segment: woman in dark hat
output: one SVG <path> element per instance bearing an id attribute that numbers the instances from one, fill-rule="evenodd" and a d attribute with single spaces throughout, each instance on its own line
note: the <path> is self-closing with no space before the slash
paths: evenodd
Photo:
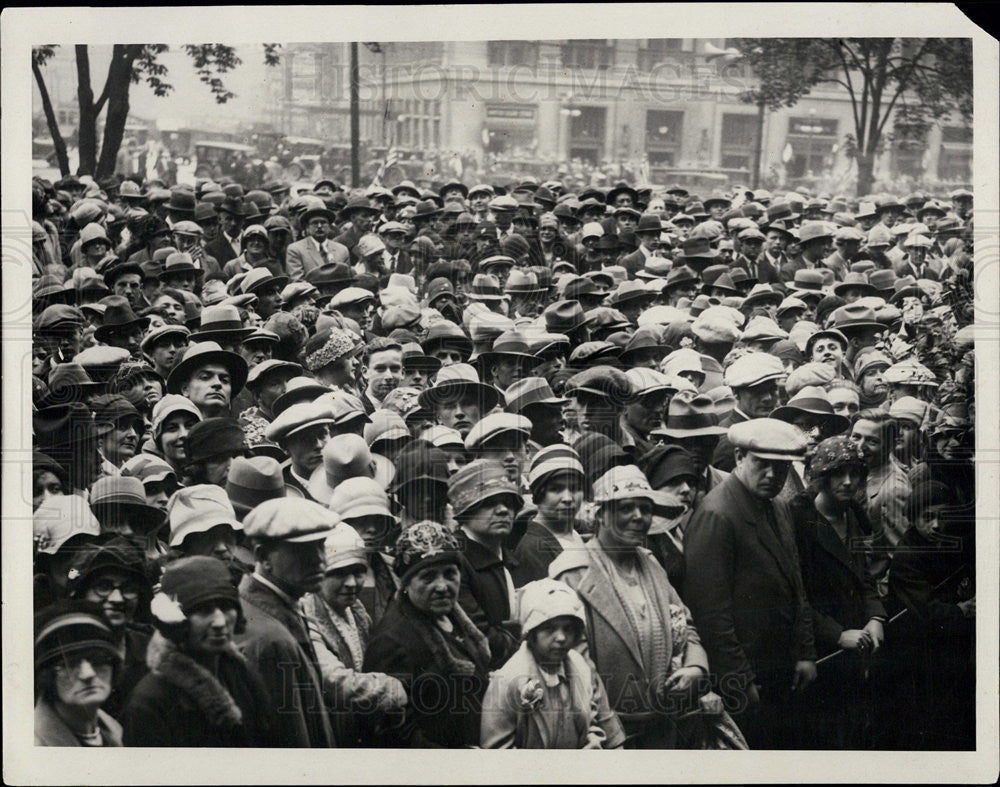
<path id="1" fill-rule="evenodd" d="M 796 540 L 806 594 L 812 609 L 818 658 L 839 653 L 819 670 L 819 678 L 805 697 L 806 734 L 816 736 L 808 742 L 815 748 L 869 748 L 874 699 L 864 676 L 883 643 L 886 613 L 878 594 L 874 576 L 877 562 L 871 524 L 864 509 L 856 500 L 859 490 L 863 490 L 868 469 L 860 449 L 846 435 L 823 439 L 808 462 L 809 489 L 794 501 Z"/>
<path id="2" fill-rule="evenodd" d="M 151 670 L 134 689 L 122 716 L 125 745 L 155 747 L 265 747 L 273 745 L 271 734 L 272 709 L 264 685 L 237 650 L 232 640 L 245 626 L 239 596 L 226 567 L 216 558 L 197 556 L 179 559 L 167 565 L 151 607 L 156 630 L 150 641 L 147 658 Z"/>
<path id="3" fill-rule="evenodd" d="M 383 726 L 368 730 L 372 744 L 383 747 L 429 747 L 462 748 L 479 746 L 481 704 L 488 685 L 489 648 L 487 641 L 457 603 L 461 581 L 459 542 L 443 525 L 424 520 L 409 527 L 398 537 L 393 568 L 400 581 L 400 591 L 372 632 L 362 669 L 401 677 L 408 697 L 437 697 L 434 702 L 410 702 L 398 727 Z"/>
<path id="4" fill-rule="evenodd" d="M 68 572 L 67 590 L 70 597 L 88 602 L 98 607 L 111 633 L 113 643 L 122 661 L 112 684 L 112 690 L 101 707 L 117 719 L 130 693 L 146 673 L 146 648 L 153 629 L 141 621 L 147 619 L 152 589 L 150 569 L 141 546 L 132 537 L 116 536 L 108 540 L 87 546 L 79 552 Z"/>
<path id="5" fill-rule="evenodd" d="M 122 746 L 122 728 L 102 707 L 108 697 L 121 661 L 111 630 L 101 616 L 99 608 L 85 602 L 61 601 L 42 610 L 35 615 L 34 658 L 35 676 L 34 741 L 35 746 Z"/>

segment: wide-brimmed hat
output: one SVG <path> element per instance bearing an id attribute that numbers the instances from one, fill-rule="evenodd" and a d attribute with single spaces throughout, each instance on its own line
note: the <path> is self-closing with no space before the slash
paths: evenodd
<path id="1" fill-rule="evenodd" d="M 110 337 L 129 328 L 145 331 L 150 322 L 149 318 L 137 316 L 132 309 L 130 302 L 126 299 L 114 295 L 116 301 L 107 304 L 102 325 L 97 328 L 94 335 L 99 342 L 107 342 Z"/>
<path id="2" fill-rule="evenodd" d="M 876 321 L 874 309 L 857 303 L 839 307 L 831 315 L 832 320 L 831 327 L 844 334 L 860 330 L 883 330 L 885 326 Z"/>
<path id="3" fill-rule="evenodd" d="M 325 505 L 329 503 L 338 485 L 346 479 L 360 477 L 375 479 L 383 489 L 388 487 L 395 476 L 395 467 L 384 457 L 372 453 L 368 444 L 362 436 L 352 433 L 346 433 L 332 437 L 324 447 L 322 453 L 322 462 L 313 472 L 307 484 L 307 489 L 312 497 Z"/>
<path id="4" fill-rule="evenodd" d="M 193 258 L 191 254 L 186 252 L 175 252 L 169 254 L 164 261 L 162 270 L 159 271 L 158 277 L 161 282 L 177 275 L 186 274 L 193 274 L 197 280 L 204 277 L 204 270 L 195 266 Z"/>
<path id="5" fill-rule="evenodd" d="M 435 379 L 434 385 L 420 393 L 418 400 L 421 407 L 432 410 L 439 405 L 459 401 L 467 392 L 474 392 L 478 399 L 482 413 L 488 412 L 499 403 L 500 393 L 495 387 L 482 383 L 475 368 L 469 364 L 461 363 L 442 368 Z"/>
<path id="6" fill-rule="evenodd" d="M 220 338 L 230 341 L 242 342 L 248 336 L 253 333 L 255 329 L 251 327 L 244 327 L 237 306 L 221 303 L 216 305 L 206 306 L 201 313 L 198 331 L 192 333 L 190 339 L 196 342 L 213 341 Z"/>
<path id="7" fill-rule="evenodd" d="M 782 293 L 774 289 L 768 284 L 756 284 L 750 291 L 741 306 L 741 311 L 745 312 L 751 308 L 758 306 L 771 305 L 776 307 L 780 304 L 784 297 Z"/>
<path id="8" fill-rule="evenodd" d="M 181 546 L 184 540 L 191 534 L 206 532 L 220 525 L 225 525 L 236 531 L 244 529 L 236 515 L 229 497 L 222 487 L 212 484 L 200 484 L 181 488 L 173 495 L 168 503 L 167 512 L 170 528 L 169 546 L 174 547 Z"/>
<path id="9" fill-rule="evenodd" d="M 287 492 L 281 465 L 275 458 L 262 456 L 236 457 L 231 464 L 226 483 L 226 492 L 238 517 L 242 518 L 258 505 L 266 500 L 285 497 Z"/>
<path id="10" fill-rule="evenodd" d="M 167 380 L 167 389 L 170 394 L 181 394 L 181 389 L 197 368 L 210 363 L 217 363 L 226 367 L 230 374 L 231 382 L 231 396 L 235 396 L 244 387 L 248 374 L 247 362 L 238 354 L 223 350 L 216 341 L 203 341 L 189 345 L 181 360 L 171 371 Z"/>
<path id="11" fill-rule="evenodd" d="M 330 393 L 331 389 L 311 377 L 299 376 L 289 379 L 286 385 L 285 392 L 275 399 L 272 405 L 272 413 L 277 416 L 291 405 L 302 402 L 312 402 L 318 397 Z"/>
<path id="12" fill-rule="evenodd" d="M 719 425 L 719 421 L 714 401 L 707 395 L 701 394 L 689 399 L 675 397 L 671 400 L 664 426 L 654 430 L 652 434 L 678 438 L 705 436 L 720 436 L 726 433 L 726 428 Z"/>
<path id="13" fill-rule="evenodd" d="M 555 396 L 547 380 L 541 377 L 526 377 L 512 384 L 504 394 L 507 412 L 520 414 L 528 407 L 535 405 L 562 406 L 569 402 L 568 398 Z"/>
<path id="14" fill-rule="evenodd" d="M 166 513 L 161 509 L 147 504 L 143 483 L 139 478 L 123 475 L 104 476 L 95 481 L 90 491 L 90 504 L 92 510 L 104 528 L 114 526 L 118 513 L 127 513 L 128 520 L 134 529 L 142 527 L 143 534 L 154 535 L 166 522 Z"/>
<path id="15" fill-rule="evenodd" d="M 578 301 L 568 299 L 555 302 L 544 309 L 543 314 L 546 330 L 553 333 L 569 334 L 579 328 L 588 325 L 591 321 L 585 314 L 582 306 Z"/>
<path id="16" fill-rule="evenodd" d="M 875 287 L 863 273 L 853 272 L 848 272 L 843 281 L 837 284 L 833 289 L 833 293 L 839 297 L 845 297 L 848 290 L 859 290 L 862 296 L 868 296 L 877 295 L 879 291 Z M 891 270 L 886 272 L 892 274 Z"/>
<path id="17" fill-rule="evenodd" d="M 688 284 L 698 284 L 701 280 L 696 271 L 685 265 L 681 265 L 673 269 L 667 274 L 666 281 L 662 289 L 664 293 L 675 287 Z"/>
<path id="18" fill-rule="evenodd" d="M 496 337 L 490 351 L 481 353 L 479 357 L 486 366 L 497 362 L 503 357 L 509 357 L 516 358 L 531 366 L 537 366 L 542 360 L 532 353 L 526 335 L 519 330 L 508 330 Z"/>
<path id="19" fill-rule="evenodd" d="M 421 345 L 425 352 L 432 354 L 434 350 L 443 347 L 454 349 L 466 358 L 470 355 L 473 349 L 472 341 L 462 330 L 459 326 L 447 321 L 441 321 L 431 325 Z"/>
<path id="20" fill-rule="evenodd" d="M 240 285 L 240 290 L 245 294 L 253 293 L 263 287 L 268 286 L 273 286 L 280 290 L 288 284 L 289 278 L 283 275 L 279 276 L 275 276 L 267 267 L 260 267 L 252 270 L 245 276 Z"/>
<path id="21" fill-rule="evenodd" d="M 825 389 L 817 386 L 807 386 L 802 388 L 784 405 L 773 410 L 769 417 L 793 423 L 796 418 L 805 413 L 815 416 L 825 423 L 829 432 L 838 434 L 847 430 L 850 425 L 849 419 L 834 412 L 832 404 Z"/>

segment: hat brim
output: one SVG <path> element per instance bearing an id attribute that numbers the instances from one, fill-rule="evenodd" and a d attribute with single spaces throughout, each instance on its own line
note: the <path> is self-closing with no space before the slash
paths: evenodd
<path id="1" fill-rule="evenodd" d="M 748 449 L 747 452 L 761 459 L 771 460 L 786 461 L 790 462 L 795 461 L 801 461 L 805 459 L 805 452 L 791 454 Z"/>
<path id="2" fill-rule="evenodd" d="M 876 322 L 860 321 L 832 326 L 838 331 L 846 335 L 849 332 L 856 332 L 864 330 L 872 330 L 881 331 L 886 329 L 886 325 Z"/>
<path id="3" fill-rule="evenodd" d="M 423 391 L 418 395 L 418 402 L 421 407 L 432 410 L 441 404 L 453 402 L 462 397 L 460 391 L 476 391 L 480 394 L 479 401 L 481 409 L 483 413 L 493 409 L 500 402 L 500 392 L 494 387 L 484 383 L 459 380 L 445 382 Z"/>
<path id="4" fill-rule="evenodd" d="M 786 421 L 791 423 L 794 418 L 800 415 L 805 414 L 819 418 L 831 428 L 836 428 L 838 433 L 845 431 L 850 425 L 850 421 L 847 417 L 834 413 L 829 413 L 786 404 L 772 411 L 768 417 Z"/>
<path id="5" fill-rule="evenodd" d="M 911 286 L 894 293 L 889 300 L 889 304 L 897 304 L 902 302 L 907 297 L 912 297 L 921 298 L 926 296 L 926 293 L 918 286 Z"/>
<path id="6" fill-rule="evenodd" d="M 218 363 L 226 367 L 230 373 L 231 381 L 231 401 L 245 387 L 248 370 L 241 356 L 231 352 L 220 350 L 201 353 L 194 357 L 184 359 L 172 369 L 167 379 L 167 392 L 180 395 L 183 385 L 196 368 L 207 363 Z"/>
<path id="7" fill-rule="evenodd" d="M 755 296 L 748 296 L 742 304 L 741 309 L 753 306 L 762 305 L 772 305 L 776 307 L 784 300 L 784 296 L 780 293 L 765 293 Z"/>
<path id="8" fill-rule="evenodd" d="M 128 322 L 112 325 L 103 325 L 98 327 L 95 331 L 94 336 L 99 341 L 105 341 L 111 335 L 130 326 L 141 326 L 141 330 L 145 331 L 148 327 L 150 320 L 148 317 L 137 317 L 136 319 Z"/>
<path id="9" fill-rule="evenodd" d="M 189 335 L 189 340 L 196 342 L 211 341 L 215 341 L 216 337 L 221 337 L 228 340 L 236 339 L 239 343 L 243 341 L 257 330 L 254 328 L 242 328 L 240 329 L 230 329 L 212 330 L 193 332 Z"/>
<path id="10" fill-rule="evenodd" d="M 273 276 L 267 279 L 265 279 L 254 285 L 243 294 L 250 294 L 255 292 L 259 288 L 266 285 L 278 286 L 278 288 L 284 288 L 289 282 L 289 277 L 284 275 L 277 276 Z"/>
<path id="11" fill-rule="evenodd" d="M 714 426 L 705 426 L 692 429 L 680 429 L 665 427 L 653 430 L 650 435 L 661 435 L 676 438 L 681 438 L 705 436 L 721 436 L 727 434 L 728 430 L 726 427 Z"/>

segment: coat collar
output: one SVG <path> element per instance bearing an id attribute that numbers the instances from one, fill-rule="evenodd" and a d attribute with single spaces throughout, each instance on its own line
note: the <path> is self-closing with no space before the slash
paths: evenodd
<path id="1" fill-rule="evenodd" d="M 34 738 L 41 744 L 47 746 L 75 747 L 82 746 L 78 738 L 58 715 L 52 705 L 44 700 L 40 700 L 34 710 Z M 104 746 L 122 746 L 122 728 L 120 724 L 103 710 L 98 710 L 97 724 L 100 729 Z"/>
<path id="2" fill-rule="evenodd" d="M 739 509 L 739 513 L 745 521 L 753 525 L 753 529 L 762 546 L 771 554 L 778 568 L 792 586 L 796 586 L 792 566 L 796 563 L 794 551 L 788 545 L 780 508 L 772 499 L 771 503 L 779 533 L 775 532 L 768 521 L 762 505 L 747 489 L 734 473 L 723 483 L 730 492 Z"/>

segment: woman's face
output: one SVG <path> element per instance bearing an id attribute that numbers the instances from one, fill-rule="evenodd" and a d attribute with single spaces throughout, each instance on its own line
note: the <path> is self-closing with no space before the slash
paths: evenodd
<path id="1" fill-rule="evenodd" d="M 457 601 L 460 584 L 460 572 L 457 563 L 435 563 L 417 571 L 407 582 L 403 589 L 412 604 L 418 609 L 430 615 L 442 617 L 452 612 Z"/>
<path id="2" fill-rule="evenodd" d="M 618 549 L 633 550 L 637 547 L 643 546 L 652 522 L 652 501 L 646 498 L 629 498 L 605 504 L 601 510 L 602 521 L 598 533 L 598 538 L 604 549 Z"/>
<path id="3" fill-rule="evenodd" d="M 186 439 L 191 427 L 200 420 L 191 413 L 180 412 L 169 417 L 162 426 L 160 437 L 160 444 L 165 458 L 175 466 L 183 463 L 187 460 L 186 449 Z"/>
<path id="4" fill-rule="evenodd" d="M 320 585 L 320 591 L 325 601 L 338 612 L 342 613 L 356 601 L 367 571 L 366 565 L 355 564 L 338 568 L 328 572 Z"/>
<path id="5" fill-rule="evenodd" d="M 577 514 L 582 504 L 584 495 L 582 483 L 583 479 L 573 472 L 564 472 L 556 475 L 546 482 L 542 490 L 541 497 L 537 504 L 540 516 L 548 521 L 571 523 Z"/>
<path id="6" fill-rule="evenodd" d="M 123 571 L 111 569 L 97 573 L 89 579 L 84 596 L 85 600 L 102 606 L 104 616 L 112 628 L 119 629 L 123 627 L 134 618 L 142 586 L 137 578 Z"/>
<path id="7" fill-rule="evenodd" d="M 48 498 L 58 495 L 64 495 L 65 491 L 57 476 L 49 471 L 43 470 L 35 473 L 33 481 L 33 510 L 37 510 L 40 505 Z"/>
<path id="8" fill-rule="evenodd" d="M 92 710 L 101 706 L 108 698 L 111 692 L 113 676 L 113 664 L 109 655 L 100 650 L 86 651 L 72 655 L 55 665 L 55 684 L 57 700 L 60 704 L 76 708 Z"/>
<path id="9" fill-rule="evenodd" d="M 662 489 L 674 495 L 689 510 L 693 505 L 696 493 L 696 481 L 694 477 L 680 476 L 669 480 Z"/>
<path id="10" fill-rule="evenodd" d="M 183 305 L 170 296 L 165 294 L 160 296 L 154 301 L 153 305 L 163 310 L 167 317 L 179 323 L 184 323 L 185 311 Z"/>
<path id="11" fill-rule="evenodd" d="M 187 618 L 189 625 L 187 643 L 190 652 L 212 654 L 221 652 L 229 647 L 232 641 L 238 616 L 236 607 L 231 601 L 209 601 L 188 611 Z"/>
<path id="12" fill-rule="evenodd" d="M 149 322 L 148 330 L 154 330 L 163 327 L 166 323 L 164 318 L 160 315 L 154 312 L 148 314 Z"/>
<path id="13" fill-rule="evenodd" d="M 831 496 L 840 503 L 848 503 L 855 497 L 860 487 L 863 474 L 860 466 L 848 465 L 843 467 L 837 468 L 828 475 L 828 486 Z"/>

